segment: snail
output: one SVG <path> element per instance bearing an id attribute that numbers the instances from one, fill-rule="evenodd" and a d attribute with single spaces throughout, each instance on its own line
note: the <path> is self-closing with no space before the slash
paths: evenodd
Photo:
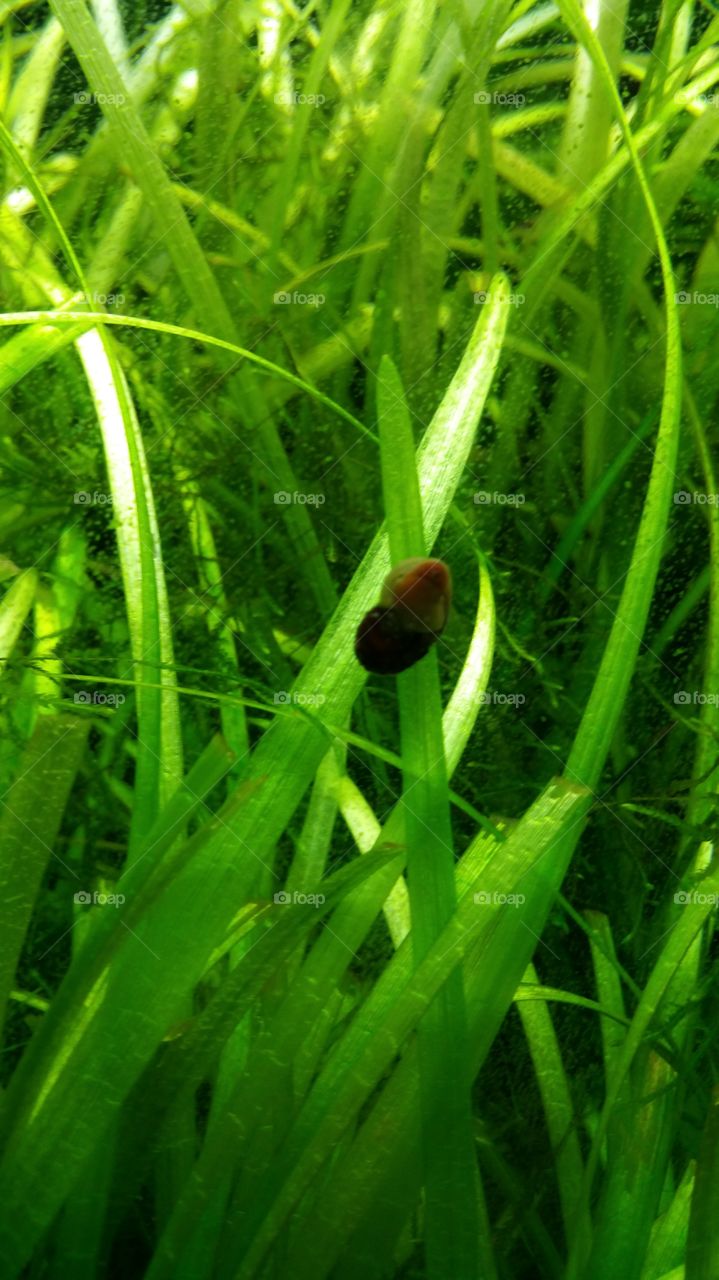
<path id="1" fill-rule="evenodd" d="M 355 640 L 355 655 L 365 669 L 375 674 L 398 674 L 422 659 L 445 628 L 451 599 L 451 576 L 448 566 L 441 560 L 422 557 L 413 557 L 400 562 L 392 568 L 384 580 L 379 603 L 364 616 L 358 627 Z"/>

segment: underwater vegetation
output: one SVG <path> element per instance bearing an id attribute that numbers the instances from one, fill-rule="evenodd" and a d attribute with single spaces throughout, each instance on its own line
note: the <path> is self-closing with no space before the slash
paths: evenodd
<path id="1" fill-rule="evenodd" d="M 4 1280 L 707 1280 L 719 1278 L 719 1039 L 716 937 L 719 752 L 719 8 L 713 0 L 402 0 L 177 0 L 10 0 L 2 5 L 0 308 L 0 1268 Z"/>
<path id="2" fill-rule="evenodd" d="M 360 622 L 355 640 L 355 654 L 366 670 L 380 674 L 396 674 L 405 670 L 425 655 L 446 626 L 451 597 L 451 576 L 448 567 L 442 561 L 412 557 L 392 567 L 383 585 L 379 604 L 369 611 Z"/>

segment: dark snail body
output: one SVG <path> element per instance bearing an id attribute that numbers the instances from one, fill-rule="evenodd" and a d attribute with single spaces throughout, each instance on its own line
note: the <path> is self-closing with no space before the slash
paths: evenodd
<path id="1" fill-rule="evenodd" d="M 405 560 L 392 568 L 384 581 L 379 605 L 370 610 L 360 622 L 355 638 L 355 655 L 365 669 L 376 674 L 399 674 L 424 657 L 445 627 L 451 599 L 451 575 L 443 561 L 418 557 Z"/>
<path id="2" fill-rule="evenodd" d="M 426 654 L 434 641 L 434 637 L 427 634 L 403 630 L 391 608 L 376 606 L 365 615 L 358 628 L 355 641 L 355 655 L 366 670 L 378 674 L 397 674 L 411 666 Z"/>

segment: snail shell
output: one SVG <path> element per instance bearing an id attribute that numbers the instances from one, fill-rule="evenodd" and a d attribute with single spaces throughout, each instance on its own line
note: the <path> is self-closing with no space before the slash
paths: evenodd
<path id="1" fill-rule="evenodd" d="M 355 655 L 364 668 L 376 674 L 398 674 L 425 656 L 446 625 L 451 601 L 451 576 L 448 566 L 440 560 L 413 556 L 394 565 L 384 580 L 379 604 L 369 611 L 360 622 L 355 639 Z"/>

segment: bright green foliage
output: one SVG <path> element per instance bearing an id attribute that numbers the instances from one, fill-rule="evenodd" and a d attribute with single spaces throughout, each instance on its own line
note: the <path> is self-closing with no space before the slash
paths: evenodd
<path id="1" fill-rule="evenodd" d="M 6 1280 L 144 1276 L 149 1280 L 560 1280 L 716 1280 L 719 1252 L 714 916 L 719 886 L 715 854 L 719 740 L 719 488 L 714 464 L 718 399 L 719 17 L 712 2 L 597 0 L 293 4 L 52 2 L 2 5 L 0 312 L 0 994 L 4 1047 L 0 1123 L 0 1256 Z M 454 594 L 449 623 L 427 655 L 399 676 L 369 676 L 354 656 L 354 634 L 393 563 L 428 554 L 451 566 Z"/>

